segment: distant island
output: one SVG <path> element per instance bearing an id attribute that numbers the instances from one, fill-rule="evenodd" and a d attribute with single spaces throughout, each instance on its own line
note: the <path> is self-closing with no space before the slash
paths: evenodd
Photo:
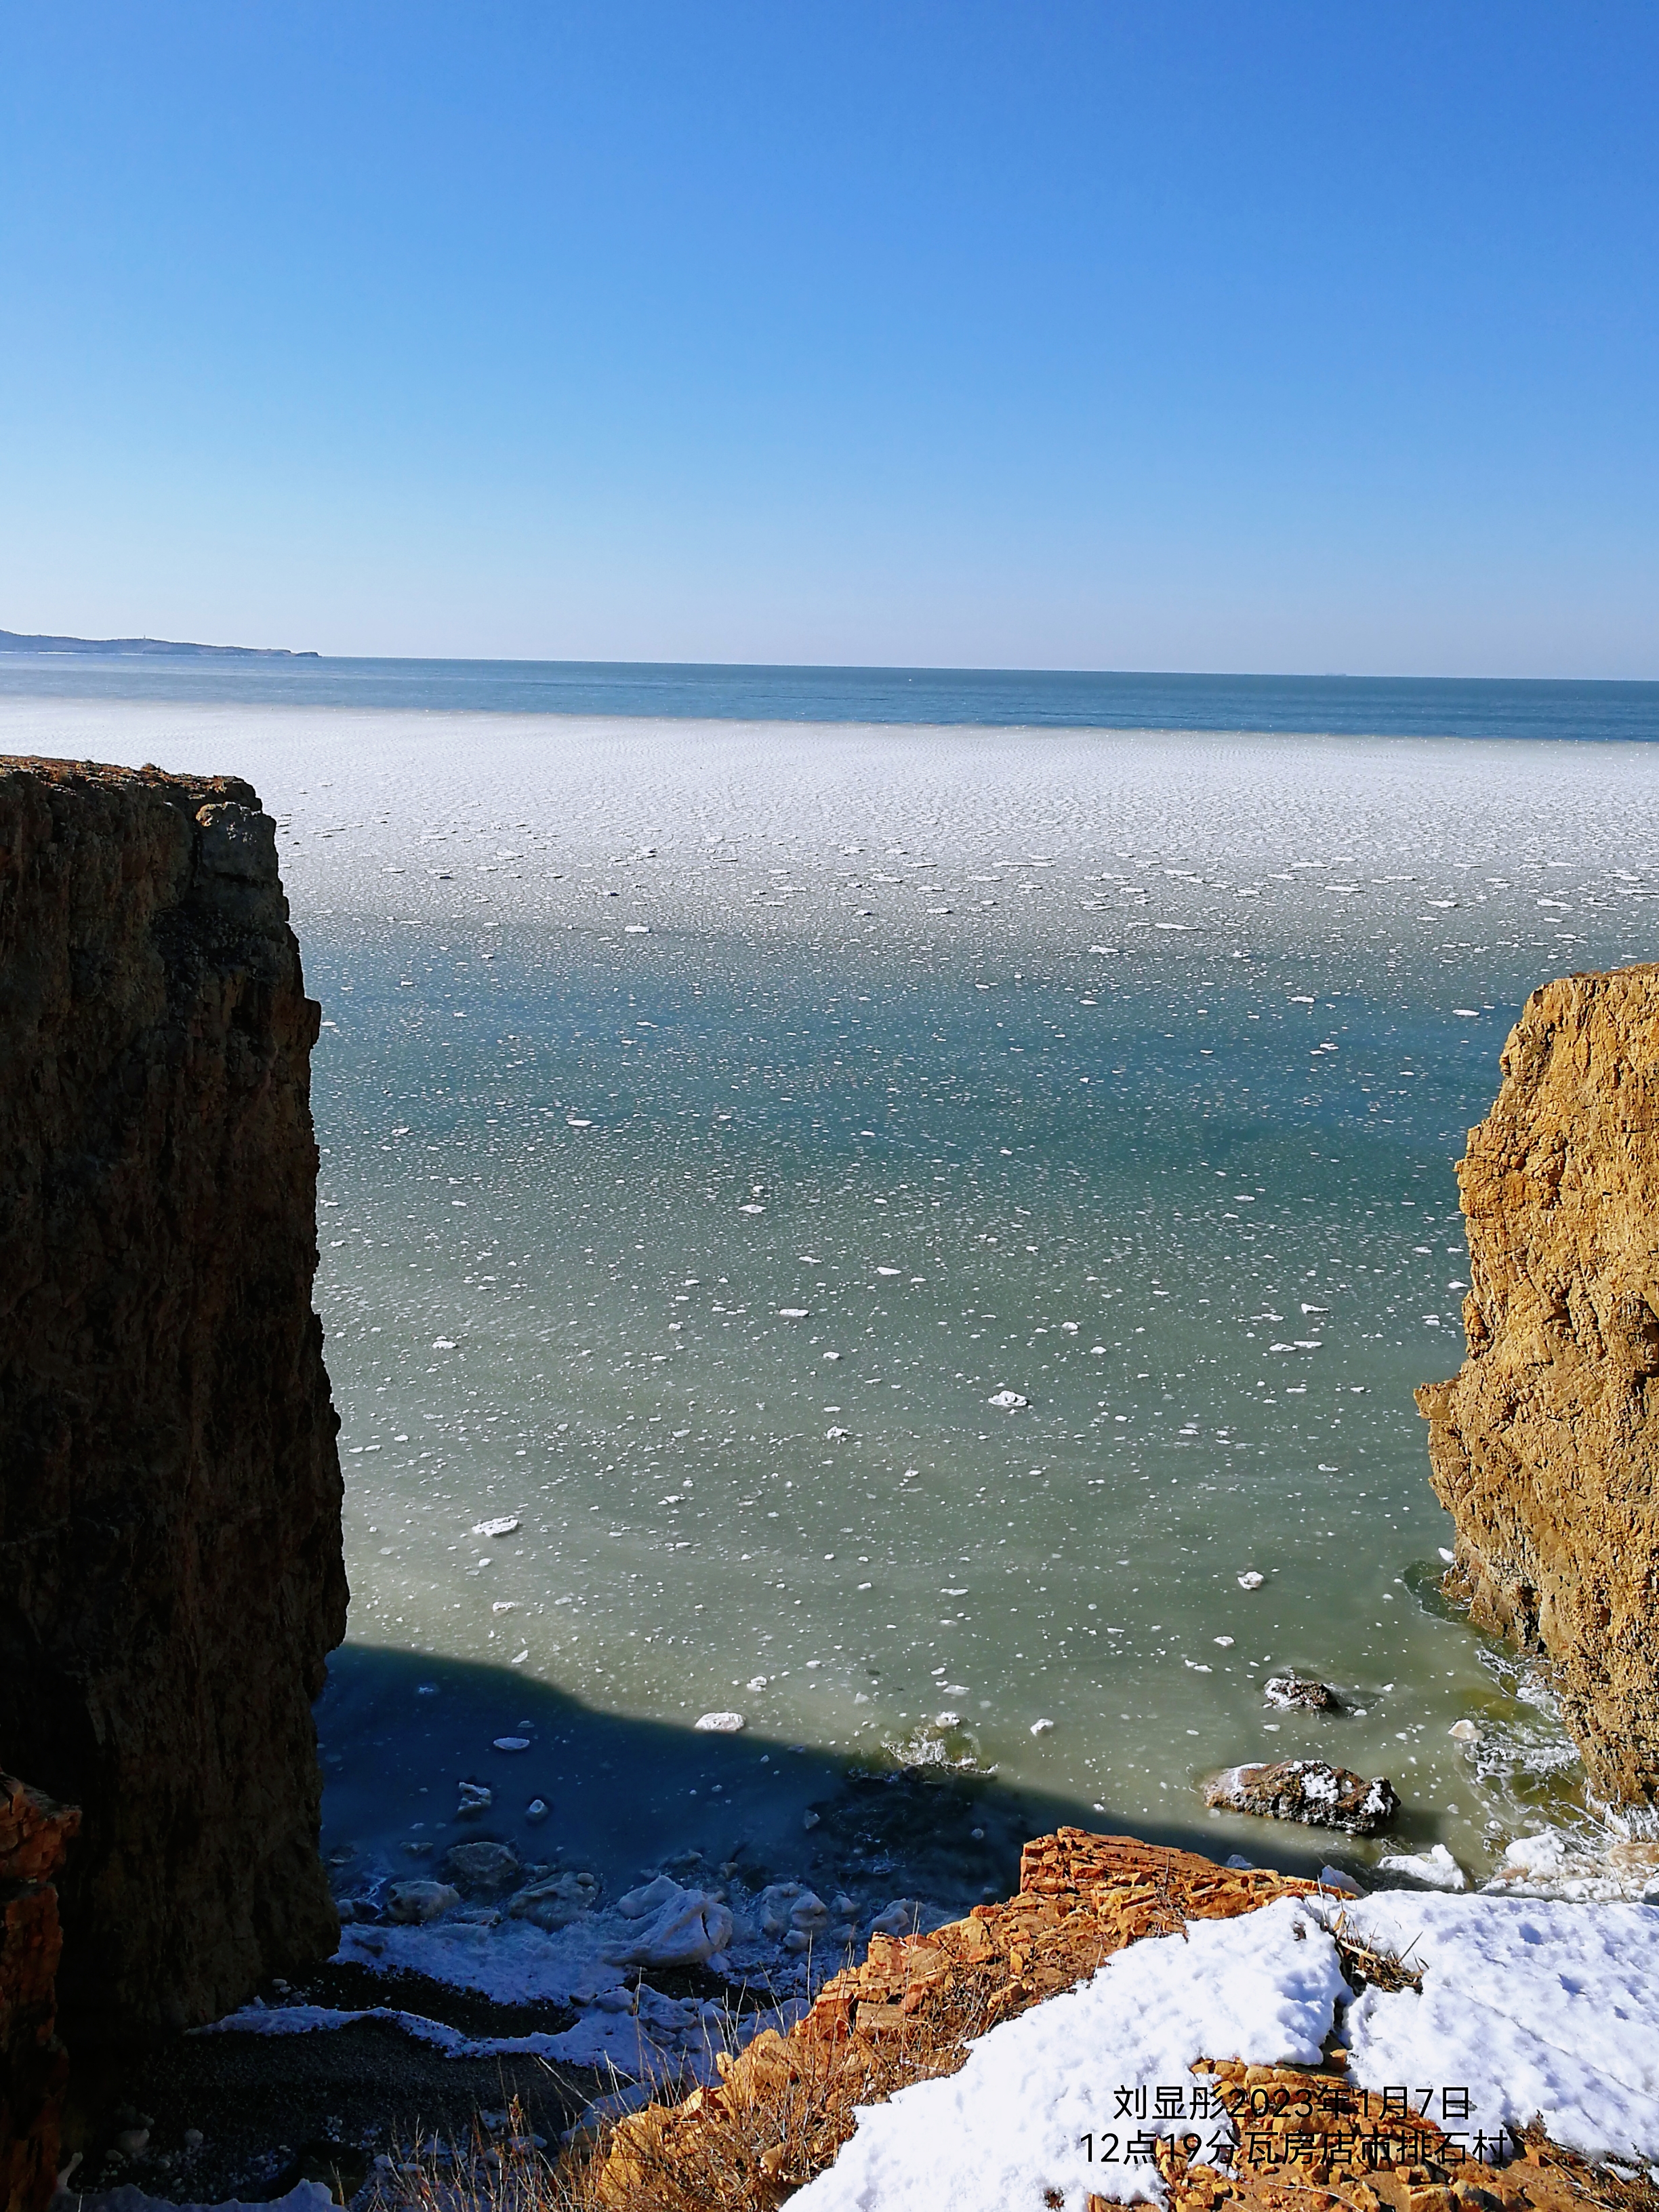
<path id="1" fill-rule="evenodd" d="M 315 651 L 295 653 L 287 648 L 212 645 L 143 638 L 90 640 L 70 636 L 19 634 L 0 629 L 0 653 L 30 653 L 101 656 L 157 655 L 226 658 L 320 658 Z"/>

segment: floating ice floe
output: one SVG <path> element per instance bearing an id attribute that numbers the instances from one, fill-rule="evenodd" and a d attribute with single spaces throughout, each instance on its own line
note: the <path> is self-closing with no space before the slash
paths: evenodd
<path id="1" fill-rule="evenodd" d="M 447 1351 L 458 1348 L 456 1341 L 449 1339 L 441 1337 L 433 1340 L 430 1349 L 441 1351 Z"/>
<path id="2" fill-rule="evenodd" d="M 833 1442 L 845 1440 L 849 1437 L 851 1431 L 844 1426 L 832 1426 L 825 1431 L 825 1440 Z"/>
<path id="3" fill-rule="evenodd" d="M 1406 1878 L 1437 1890 L 1461 1892 L 1468 1887 L 1468 1878 L 1445 1844 L 1437 1843 L 1422 1852 L 1390 1854 L 1382 1856 L 1378 1862 L 1379 1872 Z"/>
<path id="4" fill-rule="evenodd" d="M 1237 1585 L 1244 1590 L 1254 1590 L 1262 1587 L 1266 1577 L 1258 1571 L 1251 1570 L 1237 1576 Z"/>
<path id="5" fill-rule="evenodd" d="M 471 1534 L 475 1536 L 495 1538 L 514 1534 L 521 1525 L 517 1516 L 507 1516 L 486 1520 L 472 1525 Z"/>
<path id="6" fill-rule="evenodd" d="M 1052 1730 L 1055 1725 L 1052 1719 L 1040 1718 L 1030 1724 L 1029 1732 L 1035 1736 Z"/>
<path id="7" fill-rule="evenodd" d="M 1027 1397 L 1011 1389 L 1004 1389 L 991 1395 L 988 1401 L 992 1407 L 1003 1410 L 1011 1411 L 1026 1408 L 1030 1403 Z"/>
<path id="8" fill-rule="evenodd" d="M 795 1308 L 779 1309 L 780 1317 L 793 1320 L 801 1320 L 810 1317 L 810 1310 Z"/>
<path id="9" fill-rule="evenodd" d="M 460 1818 L 477 1815 L 489 1809 L 493 1802 L 493 1793 L 489 1787 L 464 1780 L 459 1785 L 459 1800 L 456 1817 Z"/>
<path id="10" fill-rule="evenodd" d="M 735 1711 L 724 1711 L 707 1712 L 699 1717 L 694 1723 L 695 1729 L 701 1732 L 733 1734 L 742 1731 L 746 1725 L 745 1716 Z"/>
<path id="11" fill-rule="evenodd" d="M 493 1748 L 501 1753 L 516 1753 L 526 1752 L 531 1747 L 531 1739 L 523 1736 L 504 1735 L 493 1739 Z"/>

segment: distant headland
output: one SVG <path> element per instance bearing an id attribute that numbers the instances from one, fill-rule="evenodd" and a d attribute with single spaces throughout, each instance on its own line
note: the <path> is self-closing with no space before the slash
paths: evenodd
<path id="1" fill-rule="evenodd" d="M 213 645 L 141 638 L 90 640 L 70 636 L 20 634 L 0 629 L 0 653 L 56 653 L 98 656 L 179 656 L 246 659 L 262 658 L 320 658 L 315 651 L 295 653 L 285 648 Z"/>

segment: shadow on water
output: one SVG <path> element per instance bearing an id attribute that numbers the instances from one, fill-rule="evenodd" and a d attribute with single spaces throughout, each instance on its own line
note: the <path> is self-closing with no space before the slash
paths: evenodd
<path id="1" fill-rule="evenodd" d="M 510 1668 L 351 1644 L 336 1653 L 317 1712 L 325 1774 L 323 1846 L 342 1897 L 368 1896 L 387 1881 L 437 1872 L 453 1844 L 486 1838 L 512 1844 L 522 1858 L 592 1871 L 612 1897 L 648 1870 L 732 1868 L 747 1882 L 800 1879 L 819 1891 L 846 1890 L 868 1903 L 907 1894 L 954 1911 L 1017 1888 L 1021 1844 L 1064 1824 L 1225 1856 L 1237 1842 L 1196 1805 L 1189 1821 L 1135 1820 L 1077 1797 L 1001 1784 L 993 1773 L 898 1764 L 880 1751 L 854 1756 L 783 1742 L 750 1729 L 729 1735 L 604 1711 Z M 1264 1826 L 1245 1850 L 1255 1863 L 1306 1875 L 1341 1855 L 1342 1837 Z M 488 1788 L 491 1802 L 477 1813 L 459 1812 L 462 1783 Z M 498 1750 L 497 1739 L 528 1740 L 526 1750 Z"/>

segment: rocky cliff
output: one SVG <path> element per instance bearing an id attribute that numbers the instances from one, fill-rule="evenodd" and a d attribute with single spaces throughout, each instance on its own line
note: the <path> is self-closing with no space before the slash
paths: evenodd
<path id="1" fill-rule="evenodd" d="M 53 2194 L 58 2169 L 62 2102 L 67 2075 L 67 2054 L 55 2035 L 55 1980 L 62 1948 L 54 1880 L 80 1822 L 77 1810 L 55 1805 L 9 1775 L 0 1772 L 0 2212 L 40 2212 Z"/>
<path id="2" fill-rule="evenodd" d="M 259 1978 L 331 1949 L 336 1921 L 316 1847 L 321 1792 L 310 1705 L 345 1623 L 337 1428 L 312 1301 L 317 1157 L 308 1104 L 308 1057 L 318 1032 L 277 874 L 273 826 L 247 784 L 60 763 L 0 760 L 0 1764 L 84 1813 L 60 1887 L 64 1940 L 58 2017 L 72 2051 L 202 2021 L 243 1999 Z"/>
<path id="3" fill-rule="evenodd" d="M 1659 966 L 1560 979 L 1532 994 L 1502 1055 L 1503 1083 L 1491 1115 L 1472 1132 L 1459 1172 L 1473 1285 L 1463 1306 L 1469 1357 L 1455 1379 L 1421 1389 L 1435 1490 L 1456 1522 L 1455 1564 L 1447 1581 L 1479 1623 L 1547 1656 L 1594 1790 L 1608 1802 L 1651 1806 L 1659 1801 Z"/>

